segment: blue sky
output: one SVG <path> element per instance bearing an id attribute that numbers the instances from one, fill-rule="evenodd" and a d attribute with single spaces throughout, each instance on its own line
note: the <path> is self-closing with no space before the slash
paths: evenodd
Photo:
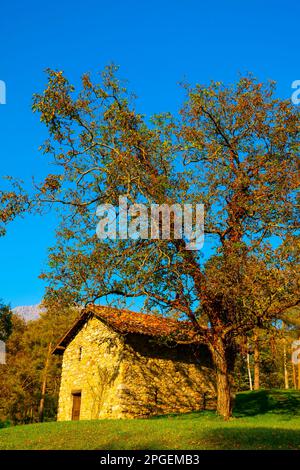
<path id="1" fill-rule="evenodd" d="M 15 175 L 29 182 L 32 176 L 40 177 L 47 172 L 46 163 L 37 149 L 45 136 L 45 130 L 31 111 L 32 94 L 43 89 L 45 82 L 44 70 L 48 67 L 64 70 L 74 84 L 85 71 L 97 72 L 112 61 L 121 66 L 120 76 L 128 79 L 130 88 L 138 94 L 138 109 L 145 114 L 166 111 L 176 111 L 182 95 L 178 82 L 186 79 L 192 83 L 198 82 L 205 83 L 212 79 L 228 82 L 235 80 L 239 73 L 251 71 L 261 80 L 272 79 L 278 81 L 278 94 L 287 99 L 291 94 L 291 82 L 300 78 L 299 53 L 300 3 L 296 0 L 253 0 L 249 3 L 238 0 L 217 0 L 213 1 L 193 0 L 117 0 L 113 1 L 89 0 L 82 2 L 55 0 L 51 2 L 15 0 L 1 3 L 0 30 L 0 79 L 7 83 L 7 105 L 0 105 L 0 141 L 1 175 Z M 28 216 L 11 224 L 6 237 L 0 239 L 0 297 L 14 306 L 38 303 L 43 296 L 44 284 L 37 278 L 47 259 L 47 248 L 53 244 L 54 215 L 41 217 Z"/>

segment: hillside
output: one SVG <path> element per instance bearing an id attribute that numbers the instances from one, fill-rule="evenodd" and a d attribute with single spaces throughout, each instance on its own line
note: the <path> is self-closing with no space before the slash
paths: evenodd
<path id="1" fill-rule="evenodd" d="M 235 416 L 229 422 L 225 422 L 212 412 L 203 412 L 153 418 L 153 419 L 81 421 L 36 424 L 0 429 L 0 450 L 14 449 L 75 449 L 92 450 L 96 449 L 117 450 L 132 450 L 141 449 L 145 450 L 164 449 L 237 449 L 300 449 L 300 391 L 260 391 L 240 393 L 237 398 Z"/>

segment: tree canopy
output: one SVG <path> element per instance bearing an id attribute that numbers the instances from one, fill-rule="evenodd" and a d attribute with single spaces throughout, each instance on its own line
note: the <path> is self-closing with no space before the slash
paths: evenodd
<path id="1" fill-rule="evenodd" d="M 255 327 L 270 324 L 283 311 L 298 304 L 297 284 L 300 277 L 295 264 L 299 256 L 299 217 L 297 201 L 299 142 L 299 114 L 289 101 L 277 98 L 274 83 L 260 83 L 252 76 L 243 77 L 235 84 L 227 86 L 215 81 L 208 86 L 186 86 L 186 100 L 176 117 L 167 114 L 156 115 L 149 120 L 136 111 L 134 100 L 117 77 L 116 68 L 112 66 L 105 69 L 100 84 L 94 83 L 89 75 L 83 75 L 81 91 L 76 91 L 62 72 L 48 70 L 48 83 L 44 93 L 34 95 L 33 110 L 38 113 L 50 132 L 42 150 L 53 162 L 57 172 L 48 175 L 37 188 L 37 199 L 40 204 L 58 205 L 61 216 L 56 245 L 50 253 L 50 271 L 42 274 L 49 281 L 48 295 L 78 302 L 94 302 L 104 297 L 142 298 L 145 309 L 159 309 L 162 313 L 190 319 L 197 335 L 210 347 L 217 369 L 218 395 L 218 411 L 226 418 L 231 414 L 230 372 L 235 356 L 237 336 Z M 98 240 L 95 233 L 97 205 L 101 203 L 118 205 L 119 195 L 126 196 L 130 204 L 205 204 L 205 235 L 210 254 L 187 250 L 187 239 L 171 236 L 169 240 L 143 238 L 133 239 Z"/>
<path id="2" fill-rule="evenodd" d="M 48 281 L 47 299 L 80 304 L 107 299 L 141 299 L 144 309 L 191 320 L 195 335 L 209 346 L 217 372 L 218 398 L 218 412 L 227 419 L 231 412 L 231 375 L 236 357 L 238 338 L 257 328 L 266 328 L 299 303 L 298 287 L 299 283 L 299 195 L 297 191 L 299 179 L 299 114 L 290 102 L 277 97 L 274 82 L 261 83 L 250 75 L 241 78 L 232 86 L 213 81 L 208 85 L 185 86 L 186 98 L 177 115 L 159 114 L 148 119 L 137 111 L 134 99 L 117 76 L 117 67 L 111 66 L 105 69 L 98 84 L 87 74 L 83 75 L 80 91 L 75 89 L 61 71 L 48 70 L 48 82 L 44 92 L 34 95 L 33 109 L 47 127 L 49 137 L 41 148 L 54 169 L 42 182 L 35 184 L 35 194 L 30 201 L 17 184 L 14 191 L 0 192 L 0 217 L 4 224 L 23 211 L 28 204 L 38 210 L 50 206 L 57 206 L 60 219 L 56 245 L 50 250 L 49 269 L 41 275 Z M 118 206 L 120 196 L 125 196 L 134 209 L 130 219 L 137 222 L 141 202 L 147 206 L 205 204 L 205 250 L 188 250 L 188 239 L 175 237 L 174 222 L 169 239 L 145 237 L 136 222 L 136 230 L 141 235 L 134 240 L 129 237 L 98 239 L 95 232 L 97 222 L 96 209 L 99 204 Z"/>

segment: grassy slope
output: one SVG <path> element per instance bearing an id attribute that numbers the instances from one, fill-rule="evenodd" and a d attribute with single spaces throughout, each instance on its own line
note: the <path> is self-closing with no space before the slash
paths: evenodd
<path id="1" fill-rule="evenodd" d="M 300 392 L 292 391 L 274 391 L 269 392 L 264 391 L 240 393 L 237 398 L 234 418 L 228 422 L 224 422 L 212 412 L 192 413 L 174 416 L 158 417 L 146 420 L 109 420 L 49 423 L 37 424 L 0 429 L 0 449 L 104 449 L 108 450 L 119 449 L 142 449 L 146 450 L 159 449 L 300 449 Z"/>

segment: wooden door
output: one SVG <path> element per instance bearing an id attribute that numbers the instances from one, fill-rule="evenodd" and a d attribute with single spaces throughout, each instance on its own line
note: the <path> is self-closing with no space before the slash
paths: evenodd
<path id="1" fill-rule="evenodd" d="M 81 398 L 81 392 L 75 392 L 73 393 L 72 394 L 73 398 L 72 415 L 72 420 L 79 420 L 80 416 Z"/>

